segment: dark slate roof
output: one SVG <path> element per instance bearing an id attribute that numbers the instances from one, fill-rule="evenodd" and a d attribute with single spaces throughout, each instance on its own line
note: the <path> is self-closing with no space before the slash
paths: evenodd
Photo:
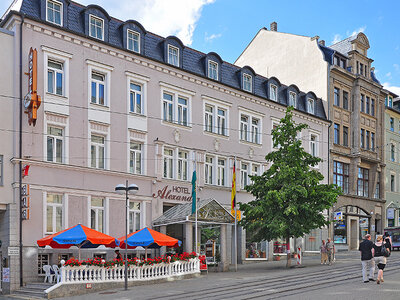
<path id="1" fill-rule="evenodd" d="M 352 41 L 357 38 L 357 35 L 353 35 L 341 41 L 330 46 L 328 47 L 330 48 L 341 53 L 346 55 L 352 50 L 352 46 L 351 41 Z"/>
<path id="2" fill-rule="evenodd" d="M 325 61 L 326 61 L 330 64 L 333 64 L 333 56 L 335 52 L 335 51 L 328 47 L 324 46 L 320 44 L 318 44 L 318 45 L 320 49 L 323 53 Z"/>
<path id="3" fill-rule="evenodd" d="M 125 22 L 112 17 L 105 21 L 105 41 L 98 40 L 88 36 L 85 31 L 88 26 L 87 21 L 84 16 L 86 9 L 90 9 L 92 14 L 97 8 L 96 16 L 101 17 L 104 13 L 102 8 L 96 5 L 90 5 L 86 7 L 80 4 L 67 0 L 58 0 L 64 3 L 65 16 L 62 29 L 80 35 L 97 42 L 106 44 L 129 52 L 133 55 L 143 56 L 161 63 L 167 64 L 165 60 L 165 40 L 170 41 L 170 37 L 164 38 L 153 33 L 149 32 L 143 32 L 144 37 L 143 42 L 144 46 L 141 54 L 137 54 L 124 48 L 123 36 L 124 32 L 120 29 Z M 209 79 L 206 73 L 207 68 L 205 67 L 207 54 L 198 51 L 188 47 L 183 47 L 181 64 L 178 68 L 199 76 Z M 246 93 L 241 86 L 241 75 L 243 71 L 247 73 L 252 69 L 248 67 L 241 68 L 227 62 L 222 61 L 220 68 L 219 78 L 218 82 Z M 45 13 L 41 13 L 46 2 L 45 0 L 24 0 L 19 13 L 26 17 L 53 27 L 60 28 L 60 26 L 50 23 L 45 20 Z M 253 92 L 251 94 L 268 100 L 268 84 L 269 79 L 260 75 L 253 74 Z M 315 111 L 314 116 L 321 119 L 327 120 L 326 114 L 323 105 L 322 99 L 315 98 Z M 279 85 L 278 103 L 286 106 L 288 102 L 288 90 L 291 86 Z M 307 113 L 306 108 L 306 98 L 310 91 L 298 92 L 298 104 L 297 110 Z M 332 56 L 328 47 L 322 47 L 324 54 Z M 5 18 L 0 25 L 3 26 L 7 20 L 12 14 L 12 11 Z M 108 30 L 107 30 L 106 22 L 108 22 Z M 175 38 L 179 45 L 179 39 Z"/>
<path id="4" fill-rule="evenodd" d="M 371 76 L 372 80 L 380 85 L 381 85 L 380 81 L 378 80 L 374 72 L 372 70 L 371 72 Z"/>

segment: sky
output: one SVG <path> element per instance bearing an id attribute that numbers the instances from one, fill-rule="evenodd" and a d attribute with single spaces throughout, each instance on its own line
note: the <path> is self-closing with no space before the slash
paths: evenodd
<path id="1" fill-rule="evenodd" d="M 101 6 L 113 17 L 123 20 L 133 19 L 138 21 L 149 31 L 165 37 L 171 35 L 175 35 L 181 39 L 184 44 L 205 53 L 213 51 L 219 54 L 223 60 L 233 63 L 262 27 L 269 28 L 269 24 L 275 20 L 278 24 L 278 31 L 312 37 L 317 35 L 324 40 L 328 46 L 338 41 L 361 31 L 367 35 L 371 47 L 367 55 L 375 61 L 371 64 L 375 69 L 376 75 L 384 87 L 400 95 L 400 0 L 387 0 L 383 1 L 369 0 L 346 1 L 342 0 L 331 1 L 311 0 L 282 0 L 278 1 L 266 0 L 113 0 L 78 0 L 82 4 L 96 4 Z M 1 15 L 7 10 L 11 0 L 0 0 L 0 7 Z"/>

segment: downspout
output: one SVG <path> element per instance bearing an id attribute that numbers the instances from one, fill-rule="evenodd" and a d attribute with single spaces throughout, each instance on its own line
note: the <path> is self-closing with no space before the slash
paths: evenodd
<path id="1" fill-rule="evenodd" d="M 328 61 L 327 66 L 327 78 L 328 82 L 327 87 L 328 91 L 327 92 L 327 107 L 329 124 L 328 129 L 328 155 L 327 159 L 328 167 L 327 165 L 328 175 L 328 184 L 330 184 L 330 177 L 331 179 L 330 172 L 330 151 L 331 147 L 330 142 L 331 144 L 330 136 L 330 132 L 332 124 L 332 122 L 330 114 L 330 102 L 331 104 L 330 97 L 330 77 L 331 65 Z M 332 231 L 332 227 L 331 223 L 329 223 L 328 231 L 328 237 L 332 239 L 333 239 Z M 331 212 L 329 208 L 328 210 L 328 218 L 329 222 L 331 221 Z M 332 214 L 333 212 L 333 206 L 332 208 Z"/>
<path id="2" fill-rule="evenodd" d="M 22 207 L 21 203 L 22 197 L 22 128 L 23 106 L 23 102 L 22 81 L 23 77 L 22 66 L 22 39 L 23 31 L 24 15 L 21 16 L 20 31 L 20 41 L 19 48 L 20 46 L 19 53 L 20 51 L 19 74 L 20 78 L 19 79 L 20 104 L 19 111 L 19 160 L 20 158 L 19 165 L 19 223 L 19 249 L 20 271 L 20 286 L 23 287 L 23 254 L 22 231 Z"/>

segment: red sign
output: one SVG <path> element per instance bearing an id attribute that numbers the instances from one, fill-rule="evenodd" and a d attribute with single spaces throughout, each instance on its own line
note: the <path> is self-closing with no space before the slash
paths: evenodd
<path id="1" fill-rule="evenodd" d="M 200 268 L 201 272 L 203 270 L 208 270 L 206 257 L 205 255 L 201 255 L 199 256 L 200 264 Z"/>

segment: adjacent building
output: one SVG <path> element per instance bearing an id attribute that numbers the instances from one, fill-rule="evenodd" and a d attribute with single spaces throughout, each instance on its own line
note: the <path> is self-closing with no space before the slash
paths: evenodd
<path id="1" fill-rule="evenodd" d="M 329 162 L 328 167 L 329 181 L 342 187 L 343 195 L 339 197 L 332 210 L 330 217 L 336 220 L 330 230 L 338 249 L 357 249 L 359 242 L 366 233 L 382 232 L 385 222 L 385 163 L 384 116 L 385 112 L 382 86 L 374 75 L 372 64 L 373 60 L 368 56 L 369 42 L 365 34 L 359 33 L 328 47 L 324 41 L 318 41 L 318 36 L 310 37 L 278 32 L 275 21 L 269 29 L 262 28 L 234 63 L 239 66 L 249 65 L 258 73 L 267 77 L 276 76 L 285 84 L 289 82 L 295 84 L 302 90 L 312 89 L 324 102 L 329 119 L 332 123 L 329 130 L 329 150 L 322 158 Z M 274 90 L 274 85 L 270 84 L 267 88 Z"/>
<path id="2" fill-rule="evenodd" d="M 37 249 L 36 240 L 79 223 L 116 237 L 122 236 L 125 231 L 125 198 L 114 193 L 114 186 L 127 181 L 139 185 L 139 192 L 130 198 L 128 228 L 130 232 L 146 226 L 153 226 L 182 240 L 186 251 L 192 251 L 194 240 L 192 216 L 185 214 L 168 214 L 170 207 L 191 202 L 191 184 L 192 172 L 196 167 L 199 204 L 203 210 L 201 227 L 215 229 L 220 232 L 215 249 L 219 254 L 223 269 L 232 262 L 232 240 L 233 234 L 230 211 L 232 172 L 235 163 L 239 201 L 246 202 L 254 198 L 243 189 L 250 181 L 248 175 L 262 173 L 268 166 L 264 159 L 265 154 L 273 150 L 271 131 L 284 115 L 288 104 L 295 107 L 294 120 L 310 125 L 300 136 L 307 151 L 325 160 L 317 167 L 327 179 L 328 164 L 324 154 L 328 152 L 328 122 L 322 99 L 311 89 L 304 90 L 292 84 L 285 85 L 276 77 L 266 77 L 258 74 L 250 67 L 239 67 L 223 61 L 219 55 L 213 52 L 206 54 L 185 46 L 178 38 L 172 36 L 165 38 L 149 32 L 135 20 L 121 21 L 112 17 L 102 8 L 96 5 L 83 6 L 68 0 L 25 0 L 15 2 L 1 23 L 1 27 L 11 31 L 17 49 L 21 38 L 21 54 L 14 50 L 12 64 L 6 68 L 12 71 L 12 94 L 22 89 L 29 96 L 28 82 L 29 54 L 31 48 L 37 50 L 37 93 L 42 99 L 35 122 L 31 126 L 25 113 L 22 120 L 22 156 L 18 156 L 18 131 L 11 131 L 13 150 L 10 161 L 16 167 L 20 163 L 30 166 L 28 176 L 23 178 L 23 184 L 29 186 L 29 211 L 22 229 L 24 282 L 37 280 L 43 274 L 42 265 L 56 263 L 78 253 L 76 249 Z M 248 259 L 267 259 L 270 254 L 267 242 L 254 244 L 249 233 L 239 230 L 239 262 Z M 13 203 L 20 203 L 18 171 L 3 183 L 12 191 L 7 197 L 0 186 L 1 198 Z M 113 259 L 113 252 L 101 248 L 84 252 L 82 257 L 97 256 Z M 10 270 L 13 279 L 10 291 L 18 286 L 19 269 L 13 266 Z M 11 124 L 19 122 L 18 114 L 12 113 Z M 9 222 L 13 231 L 18 217 L 14 216 Z M 8 128 L 9 124 L 1 118 L 1 128 Z M 2 247 L 3 256 L 7 256 L 7 248 Z M 22 73 L 19 72 L 19 58 L 22 62 Z M 185 226 L 181 225 L 181 216 L 185 218 Z"/>

